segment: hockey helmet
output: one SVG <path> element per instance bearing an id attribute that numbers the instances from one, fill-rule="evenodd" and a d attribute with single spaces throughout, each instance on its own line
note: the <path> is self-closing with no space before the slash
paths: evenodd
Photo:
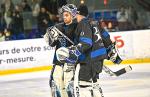
<path id="1" fill-rule="evenodd" d="M 62 7 L 60 10 L 61 15 L 63 12 L 70 12 L 73 17 L 75 17 L 77 13 L 77 7 L 73 4 L 67 4 L 63 6 Z"/>
<path id="2" fill-rule="evenodd" d="M 82 15 L 86 17 L 88 16 L 88 7 L 86 5 L 82 4 L 78 6 L 77 10 L 78 14 Z"/>

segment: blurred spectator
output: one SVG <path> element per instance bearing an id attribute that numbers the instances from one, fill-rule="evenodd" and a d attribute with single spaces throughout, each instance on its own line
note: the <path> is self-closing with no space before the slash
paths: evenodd
<path id="1" fill-rule="evenodd" d="M 40 4 L 40 7 L 44 7 L 47 11 L 52 12 L 50 10 L 52 9 L 52 5 L 51 7 L 52 3 L 51 5 L 52 0 L 42 0 Z"/>
<path id="2" fill-rule="evenodd" d="M 113 31 L 113 26 L 112 22 L 108 22 L 108 27 L 107 27 L 109 31 L 109 32 Z"/>
<path id="3" fill-rule="evenodd" d="M 5 37 L 5 41 L 14 40 L 16 40 L 16 38 L 13 34 L 12 36 L 12 31 L 9 29 L 5 29 L 4 31 Z"/>
<path id="4" fill-rule="evenodd" d="M 128 14 L 129 18 L 128 16 L 128 21 L 131 26 L 127 26 L 131 29 L 130 30 L 136 29 L 138 17 L 137 13 L 134 7 L 133 6 L 129 6 L 127 12 L 128 10 Z"/>
<path id="5" fill-rule="evenodd" d="M 52 25 L 52 22 L 50 21 L 49 14 L 48 14 L 46 9 L 43 7 L 42 6 L 38 17 L 38 29 L 40 33 L 40 35 L 44 35 L 47 27 Z"/>
<path id="6" fill-rule="evenodd" d="M 121 6 L 121 7 L 117 13 L 118 29 L 121 31 L 123 31 L 128 30 L 128 26 L 127 28 L 128 24 L 128 14 L 124 6 Z"/>
<path id="7" fill-rule="evenodd" d="M 40 11 L 40 7 L 39 0 L 32 0 L 32 7 L 31 5 L 32 9 L 32 13 L 34 17 L 37 17 L 38 16 Z"/>
<path id="8" fill-rule="evenodd" d="M 6 28 L 10 28 L 11 27 L 12 19 L 12 14 L 14 7 L 14 5 L 11 0 L 3 0 L 3 3 L 1 5 L 2 15 L 3 13 L 5 24 L 6 22 Z"/>
<path id="9" fill-rule="evenodd" d="M 29 39 L 40 38 L 41 36 L 41 35 L 38 30 L 39 29 L 32 29 L 31 32 L 30 31 L 28 37 Z"/>
<path id="10" fill-rule="evenodd" d="M 42 0 L 40 5 L 41 7 L 45 7 L 48 11 L 49 12 L 56 15 L 58 14 L 58 8 L 63 7 L 61 6 L 67 4 L 67 0 Z"/>
<path id="11" fill-rule="evenodd" d="M 0 30 L 0 42 L 5 41 L 5 36 L 2 30 Z"/>
<path id="12" fill-rule="evenodd" d="M 31 5 L 29 5 L 27 0 L 22 0 L 22 2 L 21 3 L 23 12 L 31 12 L 32 10 L 30 6 Z"/>
<path id="13" fill-rule="evenodd" d="M 2 13 L 0 11 L 0 31 L 4 30 L 4 21 Z"/>
<path id="14" fill-rule="evenodd" d="M 20 33 L 17 37 L 13 35 L 13 38 L 18 39 L 16 40 L 26 39 L 26 37 L 24 33 Z"/>
<path id="15" fill-rule="evenodd" d="M 60 22 L 61 20 L 61 19 L 58 14 L 58 12 L 59 8 L 63 7 L 61 6 L 67 4 L 67 0 L 41 0 L 40 6 L 45 8 L 47 10 L 51 20 L 56 23 Z"/>
<path id="16" fill-rule="evenodd" d="M 32 21 L 34 28 L 38 29 L 37 28 L 37 18 L 39 14 L 40 10 L 40 1 L 38 0 L 32 0 L 31 6 L 32 10 L 32 17 L 33 17 Z"/>
<path id="17" fill-rule="evenodd" d="M 46 8 L 47 11 L 48 11 L 48 14 L 49 14 L 50 18 L 53 22 L 57 23 L 61 21 L 61 18 L 59 18 L 58 12 L 59 8 L 61 8 L 62 7 L 62 5 L 64 5 L 67 4 L 67 0 L 41 0 L 40 6 Z M 59 20 L 60 19 L 60 20 Z"/>
<path id="18" fill-rule="evenodd" d="M 15 9 L 13 13 L 12 20 L 13 20 L 12 23 L 12 29 L 13 33 L 11 33 L 17 37 L 21 34 L 25 33 L 24 32 L 23 23 L 23 18 L 21 14 L 21 9 L 19 4 L 17 4 L 16 6 L 15 4 Z"/>
<path id="19" fill-rule="evenodd" d="M 100 23 L 101 28 L 106 29 L 104 30 L 109 31 L 107 25 L 103 19 L 102 20 L 101 18 Z"/>

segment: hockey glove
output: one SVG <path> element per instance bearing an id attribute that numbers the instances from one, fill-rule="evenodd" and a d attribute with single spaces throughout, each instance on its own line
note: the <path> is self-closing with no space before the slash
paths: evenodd
<path id="1" fill-rule="evenodd" d="M 44 36 L 44 38 L 47 44 L 51 45 L 52 43 L 58 39 L 59 34 L 58 33 L 54 28 L 54 26 L 47 28 L 46 32 Z"/>
<path id="2" fill-rule="evenodd" d="M 119 64 L 123 61 L 122 60 L 119 54 L 118 50 L 116 46 L 116 42 L 112 43 L 107 49 L 108 56 L 108 60 L 112 61 L 114 64 Z"/>
<path id="3" fill-rule="evenodd" d="M 78 60 L 78 56 L 80 55 L 79 51 L 70 49 L 71 48 L 60 47 L 62 48 L 57 49 L 56 54 L 56 56 L 58 60 L 59 61 L 63 63 L 68 63 L 75 64 Z"/>

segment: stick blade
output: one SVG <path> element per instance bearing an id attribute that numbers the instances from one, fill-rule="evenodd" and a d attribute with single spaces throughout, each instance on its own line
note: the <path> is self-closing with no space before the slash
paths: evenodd
<path id="1" fill-rule="evenodd" d="M 116 76 L 119 76 L 128 72 L 132 70 L 132 67 L 130 65 L 126 67 L 119 70 L 115 72 Z"/>

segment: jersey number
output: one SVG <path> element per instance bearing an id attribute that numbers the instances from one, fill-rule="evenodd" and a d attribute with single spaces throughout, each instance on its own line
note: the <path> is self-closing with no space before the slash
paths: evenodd
<path id="1" fill-rule="evenodd" d="M 94 35 L 98 36 L 97 37 L 96 41 L 95 42 L 99 41 L 101 38 L 99 30 L 97 27 L 93 27 L 94 29 Z"/>

